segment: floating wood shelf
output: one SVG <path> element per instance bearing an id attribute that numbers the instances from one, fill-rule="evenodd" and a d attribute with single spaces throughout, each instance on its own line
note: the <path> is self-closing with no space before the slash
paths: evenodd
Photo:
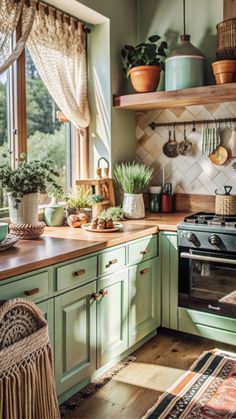
<path id="1" fill-rule="evenodd" d="M 194 105 L 200 105 L 216 103 L 236 101 L 236 83 L 230 83 L 230 84 L 206 86 L 173 91 L 165 91 L 146 93 L 139 93 L 113 97 L 113 104 L 114 108 L 138 111 L 143 110 L 163 109 L 166 108 L 182 107 Z"/>

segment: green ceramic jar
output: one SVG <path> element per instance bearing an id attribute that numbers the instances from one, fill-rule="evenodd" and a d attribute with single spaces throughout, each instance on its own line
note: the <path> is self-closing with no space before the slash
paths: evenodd
<path id="1" fill-rule="evenodd" d="M 65 215 L 64 211 L 64 207 L 58 203 L 55 197 L 52 197 L 50 204 L 45 209 L 44 213 L 44 217 L 45 221 L 48 226 L 57 227 L 62 226 L 64 223 Z"/>
<path id="2" fill-rule="evenodd" d="M 204 67 L 205 57 L 198 48 L 191 44 L 190 39 L 190 35 L 180 35 L 181 43 L 171 53 L 167 58 L 165 62 L 165 90 L 173 90 L 184 89 L 194 87 L 199 87 L 204 85 Z"/>

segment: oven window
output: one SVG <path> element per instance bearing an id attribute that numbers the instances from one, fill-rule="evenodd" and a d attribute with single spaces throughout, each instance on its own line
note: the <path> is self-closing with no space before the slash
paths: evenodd
<path id="1" fill-rule="evenodd" d="M 221 303 L 230 304 L 236 304 L 236 265 L 228 263 L 209 262 L 204 260 L 191 260 L 190 263 L 190 296 L 194 298 L 208 300 L 213 300 Z"/>

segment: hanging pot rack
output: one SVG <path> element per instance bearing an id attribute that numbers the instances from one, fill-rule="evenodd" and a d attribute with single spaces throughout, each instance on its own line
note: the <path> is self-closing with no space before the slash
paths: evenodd
<path id="1" fill-rule="evenodd" d="M 162 123 L 150 122 L 149 127 L 153 130 L 154 130 L 159 127 L 169 127 L 184 126 L 191 125 L 193 126 L 193 130 L 194 132 L 196 130 L 195 125 L 200 125 L 219 124 L 219 126 L 223 124 L 229 124 L 236 123 L 236 117 L 234 118 L 228 118 L 210 119 L 182 121 L 172 122 Z"/>

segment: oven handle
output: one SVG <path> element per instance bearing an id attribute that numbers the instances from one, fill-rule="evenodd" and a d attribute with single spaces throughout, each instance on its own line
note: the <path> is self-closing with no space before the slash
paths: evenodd
<path id="1" fill-rule="evenodd" d="M 211 262 L 224 263 L 235 265 L 236 265 L 236 260 L 224 258 L 219 258 L 215 257 L 207 256 L 196 255 L 184 252 L 180 253 L 181 258 L 191 259 L 196 260 Z"/>

